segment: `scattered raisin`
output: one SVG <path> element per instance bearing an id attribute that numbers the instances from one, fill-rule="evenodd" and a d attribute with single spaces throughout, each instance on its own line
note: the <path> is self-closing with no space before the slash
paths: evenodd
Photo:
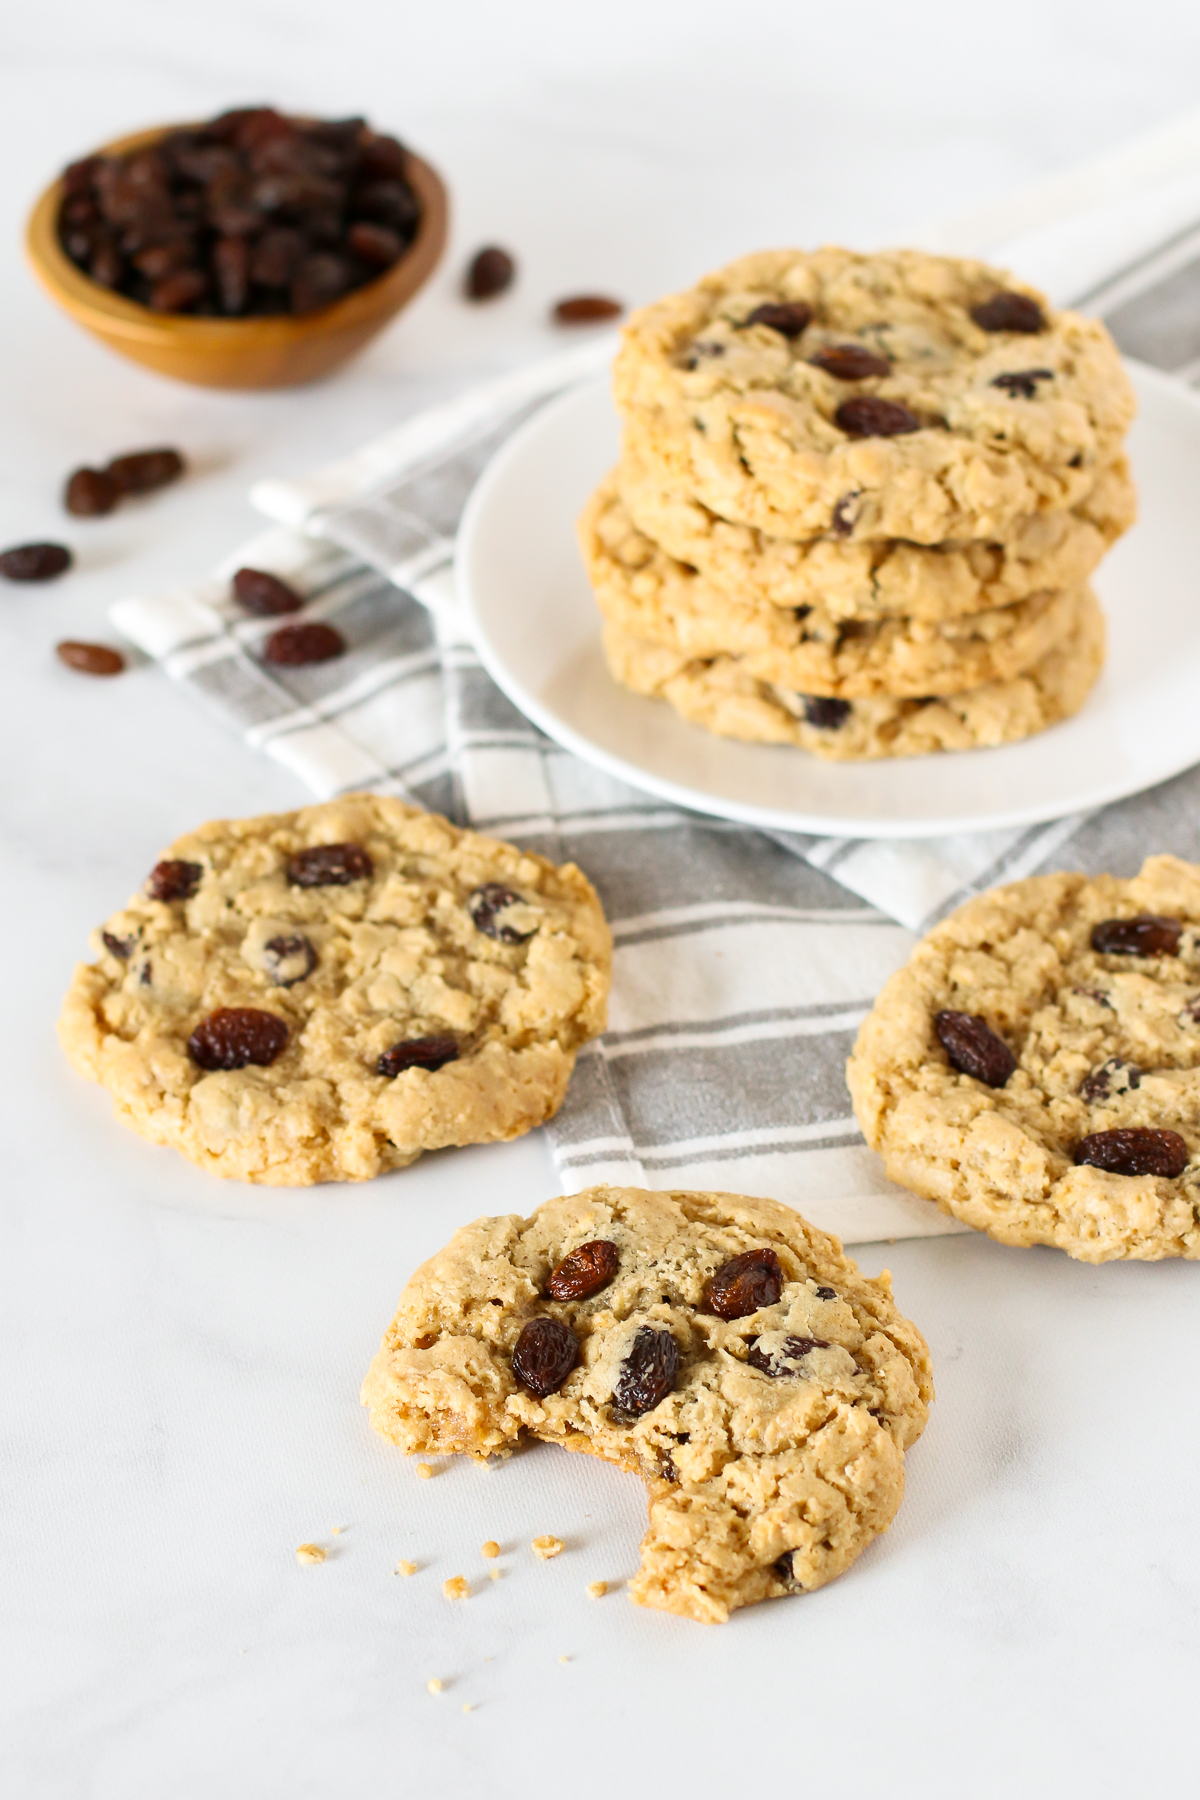
<path id="1" fill-rule="evenodd" d="M 621 1367 L 621 1371 L 613 1396 L 613 1407 L 618 1416 L 636 1417 L 653 1410 L 673 1388 L 679 1365 L 679 1348 L 670 1331 L 640 1325 Z"/>
<path id="2" fill-rule="evenodd" d="M 136 937 L 121 938 L 106 930 L 101 933 L 102 941 L 110 953 L 119 960 L 128 960 L 136 943 Z"/>
<path id="3" fill-rule="evenodd" d="M 842 699 L 823 696 L 801 695 L 805 722 L 817 729 L 834 730 L 839 729 L 849 717 L 852 711 L 852 703 Z"/>
<path id="4" fill-rule="evenodd" d="M 289 884 L 303 888 L 343 885 L 371 877 L 374 867 L 371 857 L 361 845 L 352 841 L 312 846 L 293 853 L 287 860 L 286 873 Z"/>
<path id="5" fill-rule="evenodd" d="M 1005 372 L 995 377 L 990 385 L 1008 392 L 1014 397 L 1032 399 L 1037 397 L 1037 383 L 1042 380 L 1052 380 L 1054 372 L 1047 368 L 1036 368 L 1023 371 Z"/>
<path id="6" fill-rule="evenodd" d="M 568 325 L 596 323 L 618 317 L 624 310 L 623 303 L 605 296 L 584 294 L 561 299 L 552 307 L 552 317 L 556 323 Z"/>
<path id="7" fill-rule="evenodd" d="M 146 881 L 145 888 L 149 898 L 163 902 L 190 899 L 196 892 L 204 875 L 204 868 L 202 864 L 180 859 L 165 859 L 156 864 Z"/>
<path id="8" fill-rule="evenodd" d="M 125 668 L 125 658 L 120 652 L 108 646 L 84 641 L 64 640 L 56 645 L 56 654 L 63 663 L 77 671 L 97 676 L 111 676 L 121 673 Z"/>
<path id="9" fill-rule="evenodd" d="M 512 1354 L 513 1373 L 522 1386 L 539 1398 L 544 1398 L 560 1389 L 578 1360 L 579 1346 L 575 1336 L 565 1324 L 553 1318 L 539 1317 L 527 1322 L 520 1333 Z"/>
<path id="10" fill-rule="evenodd" d="M 818 367 L 840 380 L 854 381 L 890 374 L 892 366 L 888 359 L 864 346 L 853 344 L 825 346 L 808 359 L 811 365 Z"/>
<path id="11" fill-rule="evenodd" d="M 806 1336 L 788 1336 L 777 1350 L 770 1354 L 759 1349 L 759 1339 L 753 1340 L 748 1349 L 747 1360 L 749 1365 L 773 1379 L 792 1375 L 796 1372 L 785 1367 L 787 1361 L 798 1361 L 814 1349 L 829 1347 L 829 1341 Z"/>
<path id="12" fill-rule="evenodd" d="M 705 1296 L 708 1309 L 722 1318 L 730 1320 L 746 1316 L 762 1308 L 772 1306 L 779 1300 L 783 1283 L 783 1274 L 777 1253 L 768 1247 L 741 1253 L 728 1261 L 715 1272 L 706 1285 Z"/>
<path id="13" fill-rule="evenodd" d="M 981 1016 L 950 1010 L 940 1010 L 934 1016 L 934 1028 L 952 1066 L 957 1070 L 993 1088 L 1002 1088 L 1016 1068 L 1016 1060 L 1008 1045 L 992 1030 Z"/>
<path id="14" fill-rule="evenodd" d="M 1080 1093 L 1085 1102 L 1094 1103 L 1109 1097 L 1111 1093 L 1123 1093 L 1139 1088 L 1142 1071 L 1137 1066 L 1118 1057 L 1112 1057 L 1092 1071 L 1081 1084 Z"/>
<path id="15" fill-rule="evenodd" d="M 154 491 L 175 481 L 184 473 L 185 463 L 181 454 L 173 448 L 155 448 L 149 450 L 126 454 L 109 460 L 105 473 L 115 482 L 122 495 L 135 495 Z"/>
<path id="16" fill-rule="evenodd" d="M 1174 1179 L 1182 1173 L 1189 1159 L 1188 1147 L 1182 1136 L 1172 1130 L 1159 1128 L 1120 1128 L 1088 1135 L 1078 1145 L 1074 1153 L 1074 1164 L 1094 1166 L 1113 1173 L 1129 1176 L 1150 1175 Z"/>
<path id="17" fill-rule="evenodd" d="M 743 328 L 762 324 L 791 340 L 801 336 L 813 319 L 813 310 L 807 303 L 799 302 L 767 302 L 755 307 L 741 323 Z"/>
<path id="18" fill-rule="evenodd" d="M 522 932 L 512 925 L 501 922 L 500 915 L 513 904 L 525 904 L 521 895 L 501 883 L 489 882 L 474 891 L 467 901 L 467 909 L 477 930 L 501 943 L 516 944 L 526 942 L 536 934 L 536 928 Z"/>
<path id="19" fill-rule="evenodd" d="M 578 1247 L 559 1262 L 548 1279 L 547 1290 L 551 1297 L 560 1301 L 580 1300 L 591 1296 L 612 1279 L 618 1269 L 619 1255 L 616 1245 L 606 1240 L 592 1240 Z"/>
<path id="20" fill-rule="evenodd" d="M 199 1067 L 210 1071 L 239 1069 L 250 1064 L 265 1066 L 274 1062 L 287 1044 L 289 1033 L 286 1021 L 272 1013 L 248 1007 L 217 1008 L 200 1022 L 188 1040 L 188 1054 Z"/>
<path id="21" fill-rule="evenodd" d="M 302 598 L 287 582 L 267 571 L 244 567 L 234 573 L 231 586 L 235 599 L 253 615 L 265 617 L 289 614 L 299 610 L 303 604 Z"/>
<path id="22" fill-rule="evenodd" d="M 1140 914 L 1128 919 L 1112 919 L 1100 922 L 1093 927 L 1090 940 L 1092 949 L 1100 954 L 1141 956 L 1176 955 L 1182 933 L 1182 923 L 1177 919 L 1151 914 Z"/>
<path id="23" fill-rule="evenodd" d="M 1046 321 L 1038 302 L 1029 296 L 1011 291 L 1001 291 L 971 309 L 971 318 L 985 332 L 1009 332 L 1027 334 L 1041 333 L 1046 327 Z"/>
<path id="24" fill-rule="evenodd" d="M 909 408 L 898 402 L 888 400 L 876 395 L 856 395 L 842 402 L 835 412 L 834 423 L 850 437 L 861 438 L 880 436 L 887 437 L 911 433 L 922 429 L 921 420 Z"/>
<path id="25" fill-rule="evenodd" d="M 473 300 L 484 300 L 494 297 L 507 290 L 514 280 L 516 266 L 511 254 L 494 245 L 479 249 L 469 265 L 464 282 L 464 290 L 467 297 Z"/>
<path id="26" fill-rule="evenodd" d="M 280 666 L 295 667 L 312 665 L 339 657 L 347 648 L 345 639 L 336 628 L 320 621 L 287 625 L 272 633 L 266 640 L 262 648 L 263 660 Z"/>
<path id="27" fill-rule="evenodd" d="M 19 545 L 0 553 L 0 576 L 15 582 L 41 582 L 60 576 L 72 563 L 72 554 L 65 546 L 44 542 Z"/>
<path id="28" fill-rule="evenodd" d="M 316 950 L 310 939 L 301 932 L 277 936 L 267 941 L 263 950 L 263 964 L 265 972 L 276 986 L 290 987 L 307 978 L 317 965 L 318 958 Z"/>
<path id="29" fill-rule="evenodd" d="M 459 1043 L 452 1034 L 434 1034 L 429 1036 L 398 1041 L 379 1056 L 375 1065 L 377 1074 L 390 1079 L 411 1068 L 423 1068 L 432 1072 L 459 1058 Z"/>
<path id="30" fill-rule="evenodd" d="M 115 508 L 121 496 L 121 490 L 107 470 L 82 467 L 73 472 L 67 482 L 64 493 L 64 504 L 67 511 L 76 516 L 97 516 L 107 514 Z"/>

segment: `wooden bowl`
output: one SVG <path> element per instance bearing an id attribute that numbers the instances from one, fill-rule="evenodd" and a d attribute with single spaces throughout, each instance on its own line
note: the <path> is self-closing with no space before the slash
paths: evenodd
<path id="1" fill-rule="evenodd" d="M 410 153 L 406 176 L 422 207 L 417 236 L 400 260 L 380 276 L 313 314 L 224 319 L 155 312 L 96 283 L 68 258 L 58 238 L 57 221 L 63 194 L 63 181 L 56 181 L 39 197 L 27 224 L 26 251 L 35 273 L 52 298 L 77 322 L 113 350 L 163 375 L 202 386 L 247 390 L 297 386 L 326 376 L 361 349 L 420 290 L 441 257 L 447 236 L 448 200 L 442 180 L 431 166 Z M 179 127 L 159 127 L 124 137 L 104 146 L 104 154 L 121 154 L 150 145 Z"/>

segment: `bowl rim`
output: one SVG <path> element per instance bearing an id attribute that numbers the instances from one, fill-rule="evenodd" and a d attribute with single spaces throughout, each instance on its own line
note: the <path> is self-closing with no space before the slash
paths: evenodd
<path id="1" fill-rule="evenodd" d="M 61 174 L 37 198 L 28 216 L 24 249 L 35 274 L 52 296 L 67 304 L 78 320 L 109 337 L 144 343 L 173 339 L 199 351 L 206 347 L 228 349 L 237 339 L 253 335 L 260 344 L 283 347 L 313 337 L 362 328 L 415 294 L 436 265 L 445 242 L 448 212 L 448 192 L 437 170 L 406 145 L 407 176 L 422 205 L 417 235 L 394 266 L 326 307 L 305 315 L 274 314 L 227 318 L 196 317 L 185 313 L 159 313 L 108 289 L 88 276 L 67 256 L 58 239 L 57 220 L 66 186 Z M 146 128 L 105 143 L 87 155 L 118 155 L 149 145 L 176 131 L 200 127 L 183 122 Z"/>

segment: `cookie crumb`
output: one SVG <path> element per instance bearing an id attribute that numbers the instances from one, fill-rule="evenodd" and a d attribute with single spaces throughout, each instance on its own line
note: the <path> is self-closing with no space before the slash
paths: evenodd
<path id="1" fill-rule="evenodd" d="M 341 1535 L 343 1528 L 340 1526 L 335 1526 L 331 1528 L 331 1535 Z"/>
<path id="2" fill-rule="evenodd" d="M 503 1571 L 498 1568 L 492 1568 L 487 1571 L 490 1580 L 497 1581 L 502 1578 Z"/>
<path id="3" fill-rule="evenodd" d="M 411 1561 L 401 1558 L 393 1572 L 407 1577 L 411 1576 L 417 1572 L 417 1564 Z"/>
<path id="4" fill-rule="evenodd" d="M 462 1710 L 464 1713 L 468 1713 L 473 1710 L 472 1703 L 464 1702 L 462 1706 Z"/>
<path id="5" fill-rule="evenodd" d="M 481 1547 L 481 1554 L 486 1559 L 493 1559 L 499 1556 L 500 1552 L 500 1545 L 494 1540 L 487 1540 Z"/>
<path id="6" fill-rule="evenodd" d="M 296 1554 L 298 1561 L 303 1564 L 317 1564 L 324 1563 L 327 1559 L 327 1551 L 316 1543 L 304 1543 L 297 1547 Z"/>
<path id="7" fill-rule="evenodd" d="M 597 1580 L 588 1584 L 587 1589 L 588 1594 L 594 1598 L 604 1597 L 608 1592 L 608 1583 L 604 1580 Z"/>
<path id="8" fill-rule="evenodd" d="M 417 1465 L 417 1474 L 420 1479 L 425 1480 L 431 1479 L 434 1475 L 435 1471 L 432 1465 L 423 1462 Z"/>
<path id="9" fill-rule="evenodd" d="M 568 1664 L 573 1659 L 568 1655 L 562 1655 L 558 1658 L 559 1664 Z"/>
<path id="10" fill-rule="evenodd" d="M 565 1548 L 562 1540 L 551 1534 L 546 1534 L 532 1540 L 531 1548 L 536 1556 L 544 1560 L 557 1556 Z"/>
<path id="11" fill-rule="evenodd" d="M 427 1683 L 427 1691 L 431 1694 L 437 1695 L 444 1691 L 445 1685 L 443 1680 L 435 1677 L 430 1679 Z"/>
<path id="12" fill-rule="evenodd" d="M 447 1599 L 454 1600 L 468 1597 L 470 1593 L 470 1587 L 463 1575 L 458 1575 L 445 1580 L 442 1585 L 442 1592 Z"/>

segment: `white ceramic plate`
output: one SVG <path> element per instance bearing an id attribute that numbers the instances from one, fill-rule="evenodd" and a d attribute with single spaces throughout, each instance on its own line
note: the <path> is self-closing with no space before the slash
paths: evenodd
<path id="1" fill-rule="evenodd" d="M 666 704 L 635 696 L 613 682 L 602 658 L 598 616 L 576 547 L 574 524 L 589 493 L 617 457 L 618 427 L 605 380 L 574 390 L 535 416 L 508 442 L 481 478 L 466 510 L 459 539 L 458 590 L 479 655 L 495 681 L 528 717 L 565 747 L 638 788 L 693 809 L 768 828 L 862 837 L 917 837 L 1034 823 L 1091 808 L 1156 784 L 1200 760 L 1200 399 L 1151 369 L 1132 367 L 1141 407 L 1129 444 L 1141 502 L 1141 521 L 1105 560 L 1095 584 L 1109 619 L 1109 655 L 1102 678 L 1079 715 L 1025 742 L 997 748 L 857 764 L 827 763 L 794 748 L 745 744 L 718 738 L 681 719 Z"/>

